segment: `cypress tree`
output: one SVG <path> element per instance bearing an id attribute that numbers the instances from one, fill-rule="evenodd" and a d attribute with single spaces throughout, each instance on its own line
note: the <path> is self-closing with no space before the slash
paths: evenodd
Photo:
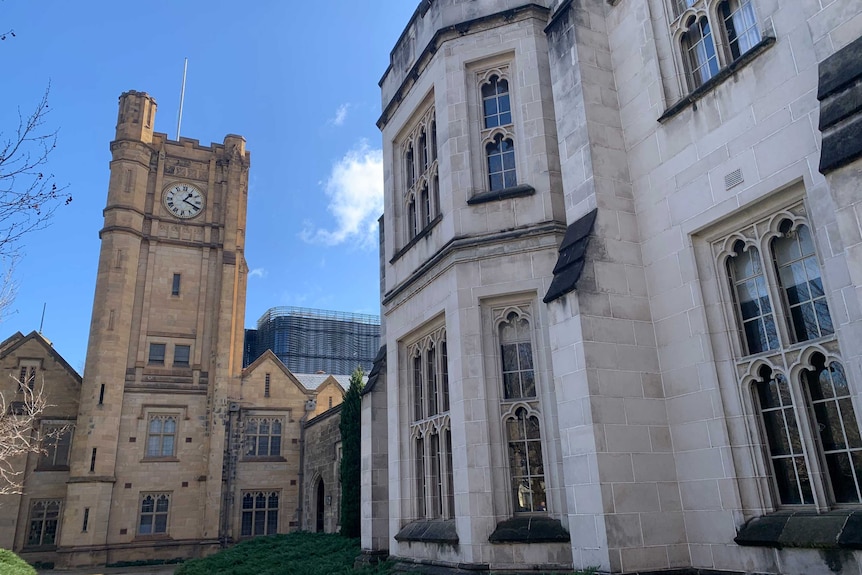
<path id="1" fill-rule="evenodd" d="M 345 395 L 341 408 L 340 430 L 342 443 L 342 457 L 340 467 L 341 491 L 341 534 L 346 537 L 354 538 L 360 536 L 360 463 L 361 435 L 360 428 L 361 392 L 363 384 L 363 369 L 359 366 L 351 375 L 349 387 Z"/>

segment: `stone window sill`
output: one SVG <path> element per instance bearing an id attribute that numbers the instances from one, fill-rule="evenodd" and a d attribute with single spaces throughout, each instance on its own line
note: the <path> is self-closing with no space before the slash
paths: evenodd
<path id="1" fill-rule="evenodd" d="M 570 542 L 570 535 L 565 530 L 559 520 L 544 516 L 529 515 L 525 516 L 518 516 L 499 522 L 494 531 L 489 537 L 490 543 L 541 543 Z"/>
<path id="2" fill-rule="evenodd" d="M 409 523 L 402 528 L 395 536 L 396 541 L 407 541 L 431 543 L 456 544 L 459 542 L 454 518 L 446 520 L 420 520 Z"/>
<path id="3" fill-rule="evenodd" d="M 532 186 L 526 185 L 520 185 L 500 190 L 493 190 L 485 191 L 475 194 L 467 200 L 467 205 L 475 205 L 512 198 L 529 196 L 535 194 L 535 190 Z"/>
<path id="4" fill-rule="evenodd" d="M 286 462 L 285 458 L 281 456 L 246 456 L 241 459 L 242 462 Z"/>
<path id="5" fill-rule="evenodd" d="M 734 540 L 738 545 L 780 548 L 854 549 L 862 549 L 862 511 L 858 510 L 841 509 L 819 514 L 813 511 L 785 512 L 777 512 L 751 519 L 740 528 Z"/>
<path id="6" fill-rule="evenodd" d="M 707 94 L 715 89 L 726 80 L 753 60 L 757 56 L 775 43 L 775 38 L 767 35 L 747 52 L 735 60 L 686 96 L 669 107 L 657 121 L 661 123 L 675 116 L 687 108 L 692 106 L 696 111 L 696 102 Z"/>
<path id="7" fill-rule="evenodd" d="M 154 463 L 175 462 L 181 461 L 175 457 L 146 457 L 142 459 L 141 458 L 140 463 Z"/>

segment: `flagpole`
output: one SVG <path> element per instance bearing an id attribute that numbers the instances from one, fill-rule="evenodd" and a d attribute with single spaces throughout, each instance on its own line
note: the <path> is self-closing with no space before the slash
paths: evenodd
<path id="1" fill-rule="evenodd" d="M 184 97 L 186 82 L 186 78 L 188 63 L 188 58 L 184 58 L 184 68 L 182 82 L 180 101 L 179 108 L 177 128 L 177 135 L 176 140 L 180 140 L 180 132 L 182 117 L 183 109 Z"/>

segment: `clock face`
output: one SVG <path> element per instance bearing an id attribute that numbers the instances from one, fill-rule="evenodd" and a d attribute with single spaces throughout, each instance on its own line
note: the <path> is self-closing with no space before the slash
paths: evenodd
<path id="1" fill-rule="evenodd" d="M 184 219 L 194 218 L 204 211 L 205 203 L 204 197 L 201 191 L 193 185 L 188 183 L 176 183 L 169 186 L 165 191 L 163 197 L 163 203 L 167 210 L 177 217 Z"/>

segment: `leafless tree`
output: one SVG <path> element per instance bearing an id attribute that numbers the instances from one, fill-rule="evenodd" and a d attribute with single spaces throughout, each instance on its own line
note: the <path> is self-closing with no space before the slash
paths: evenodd
<path id="1" fill-rule="evenodd" d="M 23 384 L 13 377 L 18 390 L 14 400 L 10 400 L 0 392 L 0 495 L 12 494 L 21 492 L 26 464 L 26 455 L 32 453 L 42 453 L 44 440 L 64 432 L 64 428 L 53 428 L 49 434 L 43 435 L 39 428 L 39 421 L 42 413 L 48 406 L 44 391 L 44 382 L 37 384 L 34 380 Z"/>
<path id="2" fill-rule="evenodd" d="M 14 256 L 24 235 L 45 226 L 59 205 L 70 203 L 73 198 L 65 192 L 66 186 L 58 185 L 54 175 L 46 171 L 49 156 L 56 146 L 58 132 L 45 129 L 45 120 L 49 111 L 48 98 L 50 90 L 50 84 L 33 112 L 25 116 L 19 109 L 17 130 L 10 134 L 0 132 L 0 257 L 6 258 Z"/>

